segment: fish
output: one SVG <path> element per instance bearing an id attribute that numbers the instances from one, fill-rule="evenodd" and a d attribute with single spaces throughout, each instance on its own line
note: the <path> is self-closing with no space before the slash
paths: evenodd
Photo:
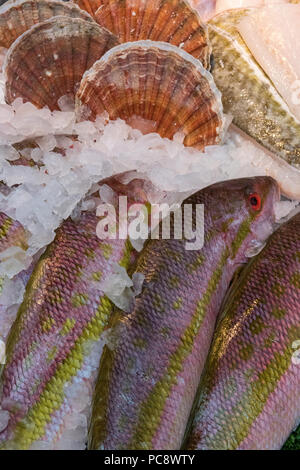
<path id="1" fill-rule="evenodd" d="M 257 61 L 266 73 L 288 106 L 292 114 L 300 121 L 300 74 L 299 57 L 295 52 L 295 44 L 298 44 L 300 39 L 299 31 L 300 15 L 300 5 L 292 4 L 280 4 L 252 10 L 244 17 L 243 17 L 237 26 L 239 32 L 251 52 Z M 288 28 L 283 26 L 288 24 Z"/>
<path id="2" fill-rule="evenodd" d="M 224 112 L 233 116 L 233 124 L 266 149 L 270 154 L 266 154 L 266 159 L 262 162 L 257 162 L 258 166 L 262 166 L 269 176 L 274 177 L 279 183 L 282 191 L 285 195 L 294 199 L 300 199 L 300 123 L 291 112 L 287 105 L 265 72 L 256 61 L 239 33 L 237 27 L 239 23 L 253 9 L 235 9 L 218 15 L 209 22 L 209 35 L 212 46 L 214 61 L 212 73 L 217 87 L 221 92 Z"/>
<path id="3" fill-rule="evenodd" d="M 61 448 L 84 448 L 85 417 L 84 412 L 95 378 L 102 346 L 101 335 L 105 329 L 112 310 L 112 303 L 103 291 L 102 284 L 113 271 L 115 263 L 125 268 L 130 262 L 133 249 L 128 240 L 100 240 L 96 234 L 98 219 L 94 212 L 82 212 L 78 220 L 67 219 L 57 231 L 56 238 L 49 246 L 36 265 L 27 285 L 23 301 L 18 311 L 17 317 L 10 331 L 6 346 L 6 360 L 0 379 L 0 440 L 0 449 L 16 449 L 21 450 L 39 448 L 48 449 Z M 81 436 L 75 438 L 68 426 L 69 421 L 77 420 Z"/>
<path id="4" fill-rule="evenodd" d="M 4 213 L 0 211 L 0 253 L 11 247 L 15 246 L 19 247 L 24 250 L 28 249 L 27 248 L 27 234 L 25 230 L 21 224 Z"/>
<path id="5" fill-rule="evenodd" d="M 189 449 L 231 450 L 235 449 L 248 450 L 277 450 L 281 448 L 290 434 L 300 423 L 300 362 L 299 358 L 300 338 L 300 213 L 277 229 L 269 239 L 264 249 L 248 264 L 234 284 L 222 309 L 198 392 L 184 448 Z"/>
<path id="6" fill-rule="evenodd" d="M 88 119 L 92 120 L 106 112 L 111 120 L 122 119 L 145 134 L 155 132 L 164 137 L 171 139 L 177 134 L 184 136 L 184 146 L 192 146 L 202 150 L 209 145 L 215 145 L 223 141 L 226 128 L 226 121 L 223 112 L 220 93 L 217 89 L 211 75 L 203 66 L 201 61 L 174 45 L 158 41 L 147 40 L 124 43 L 111 49 L 86 72 L 83 77 L 76 95 L 75 111 L 77 122 Z"/>
<path id="7" fill-rule="evenodd" d="M 264 240 L 271 230 L 274 222 L 274 205 L 279 197 L 278 184 L 270 177 L 258 177 L 230 181 L 216 184 L 199 192 L 187 199 L 184 204 L 195 205 L 204 204 L 204 247 L 191 250 L 186 248 L 186 239 L 163 239 L 149 240 L 131 272 L 140 273 L 145 277 L 142 292 L 136 299 L 128 314 L 119 309 L 114 312 L 109 323 L 110 335 L 101 357 L 100 368 L 94 395 L 92 416 L 89 432 L 88 449 L 136 450 L 175 449 L 180 448 L 189 416 L 212 337 L 220 302 L 228 287 L 233 274 L 239 265 L 246 261 L 247 250 L 255 244 Z M 196 217 L 194 212 L 193 227 L 195 231 Z"/>
<path id="8" fill-rule="evenodd" d="M 51 111 L 59 110 L 60 98 L 67 96 L 72 103 L 83 75 L 105 52 L 119 43 L 118 39 L 106 29 L 100 27 L 93 21 L 88 21 L 80 18 L 65 16 L 56 16 L 32 26 L 14 41 L 9 49 L 3 66 L 5 82 L 5 99 L 7 104 L 11 104 L 18 98 L 22 98 L 25 102 L 30 102 L 39 108 L 48 106 Z"/>

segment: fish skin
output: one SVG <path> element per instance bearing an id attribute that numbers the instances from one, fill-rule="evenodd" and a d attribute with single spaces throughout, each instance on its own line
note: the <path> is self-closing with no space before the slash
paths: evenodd
<path id="1" fill-rule="evenodd" d="M 27 239 L 26 232 L 20 223 L 12 219 L 12 218 L 1 212 L 0 213 L 0 252 L 2 252 L 9 248 L 13 246 L 18 246 L 23 249 L 27 249 Z"/>
<path id="2" fill-rule="evenodd" d="M 94 377 L 91 377 L 91 368 L 88 360 L 94 349 L 100 349 L 99 339 L 106 325 L 113 306 L 102 290 L 101 283 L 113 270 L 113 265 L 117 262 L 126 268 L 130 258 L 130 246 L 125 240 L 106 240 L 102 242 L 96 237 L 96 226 L 99 220 L 93 213 L 82 213 L 79 221 L 66 220 L 58 230 L 56 238 L 46 251 L 36 266 L 27 286 L 25 296 L 7 342 L 7 358 L 0 381 L 0 410 L 10 412 L 10 418 L 7 427 L 0 432 L 0 449 L 28 449 L 38 441 L 42 441 L 51 448 L 60 437 L 70 405 L 65 394 L 65 385 L 82 381 L 89 387 L 93 386 Z"/>
<path id="3" fill-rule="evenodd" d="M 249 263 L 232 289 L 222 310 L 199 389 L 195 416 L 184 449 L 213 449 L 273 450 L 280 449 L 290 434 L 300 424 L 300 365 L 293 362 L 292 357 L 295 352 L 294 342 L 300 339 L 300 213 L 274 232 L 261 253 Z"/>
<path id="4" fill-rule="evenodd" d="M 101 359 L 100 370 L 95 391 L 88 445 L 90 449 L 180 449 L 185 429 L 212 337 L 220 302 L 228 287 L 233 273 L 239 264 L 245 261 L 245 251 L 254 239 L 263 237 L 259 227 L 268 222 L 274 222 L 273 205 L 279 196 L 277 184 L 269 177 L 259 177 L 232 181 L 215 185 L 200 192 L 188 199 L 185 203 L 205 203 L 205 246 L 199 251 L 185 251 L 185 240 L 150 240 L 136 263 L 135 272 L 143 273 L 145 280 L 142 294 L 136 298 L 134 306 L 127 315 L 119 310 L 112 317 L 111 347 L 105 346 Z M 248 196 L 253 191 L 262 194 L 263 204 L 260 214 L 255 212 L 249 207 Z"/>
<path id="5" fill-rule="evenodd" d="M 214 60 L 214 67 L 212 73 L 217 86 L 221 92 L 224 111 L 233 115 L 233 123 L 263 146 L 278 156 L 294 168 L 300 170 L 300 124 L 289 111 L 287 106 L 261 67 L 257 63 L 237 30 L 236 25 L 251 9 L 235 9 L 220 14 L 209 21 L 209 36 L 212 44 Z"/>

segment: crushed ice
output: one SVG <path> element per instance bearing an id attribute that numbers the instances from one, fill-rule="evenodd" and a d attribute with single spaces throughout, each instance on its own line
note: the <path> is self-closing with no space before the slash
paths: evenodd
<path id="1" fill-rule="evenodd" d="M 139 295 L 141 293 L 144 280 L 144 277 L 142 273 L 134 273 L 132 278 L 129 277 L 125 268 L 116 263 L 113 268 L 113 274 L 103 282 L 102 287 L 103 291 L 107 296 L 114 304 L 125 312 L 129 312 L 133 301 L 135 296 Z"/>

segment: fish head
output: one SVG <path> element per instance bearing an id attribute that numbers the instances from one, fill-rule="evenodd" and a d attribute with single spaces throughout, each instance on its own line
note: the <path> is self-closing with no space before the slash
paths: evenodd
<path id="1" fill-rule="evenodd" d="M 245 263 L 248 257 L 256 255 L 263 247 L 267 239 L 275 229 L 275 206 L 280 198 L 280 192 L 279 187 L 275 180 L 267 176 L 254 177 L 238 179 L 225 182 L 219 183 L 209 188 L 208 195 L 204 204 L 209 204 L 209 213 L 213 214 L 211 223 L 217 231 L 223 233 L 223 240 L 230 251 L 230 256 L 234 263 Z"/>
<path id="2" fill-rule="evenodd" d="M 234 190 L 240 191 L 240 199 L 238 199 L 238 211 L 236 215 L 239 226 L 236 237 L 233 241 L 233 252 L 238 262 L 244 262 L 250 257 L 257 255 L 264 247 L 267 239 L 274 232 L 276 225 L 275 208 L 277 203 L 280 199 L 280 190 L 278 184 L 273 178 L 265 176 L 241 179 Z"/>

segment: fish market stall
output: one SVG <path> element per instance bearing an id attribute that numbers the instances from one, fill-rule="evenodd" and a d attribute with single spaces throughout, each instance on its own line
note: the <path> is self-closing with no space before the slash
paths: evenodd
<path id="1" fill-rule="evenodd" d="M 0 449 L 13 450 L 257 450 L 300 449 L 300 79 L 299 56 L 300 3 L 281 0 L 72 0 L 9 0 L 0 6 Z"/>

